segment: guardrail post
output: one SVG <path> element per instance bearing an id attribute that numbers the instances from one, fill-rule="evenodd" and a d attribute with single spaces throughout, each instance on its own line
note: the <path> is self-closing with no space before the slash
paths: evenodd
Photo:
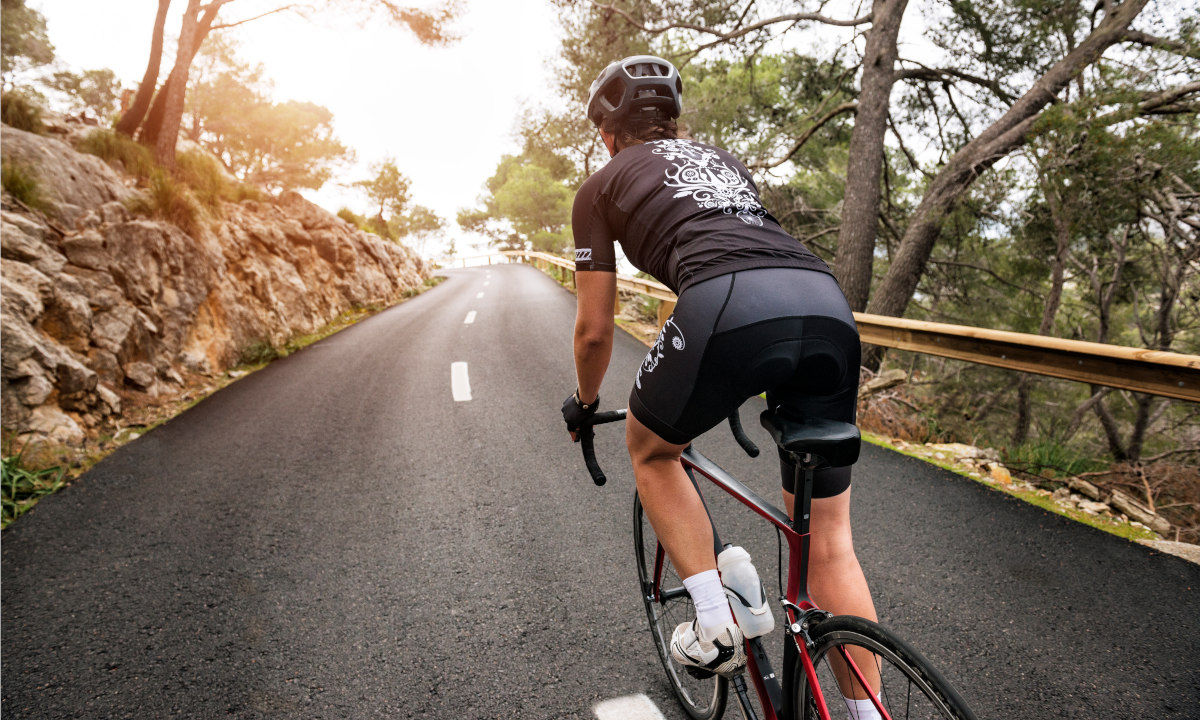
<path id="1" fill-rule="evenodd" d="M 674 302 L 664 300 L 660 300 L 660 302 L 657 313 L 657 319 L 659 327 L 662 328 L 675 309 L 676 303 Z"/>

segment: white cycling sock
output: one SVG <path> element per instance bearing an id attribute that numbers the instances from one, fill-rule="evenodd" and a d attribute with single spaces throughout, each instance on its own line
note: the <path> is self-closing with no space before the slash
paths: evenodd
<path id="1" fill-rule="evenodd" d="M 728 624 L 733 622 L 733 618 L 719 573 L 715 568 L 683 579 L 683 584 L 692 598 L 697 614 L 698 635 L 702 641 L 709 642 Z"/>
<path id="2" fill-rule="evenodd" d="M 854 699 L 843 697 L 848 709 L 851 720 L 882 720 L 882 717 L 870 699 Z"/>

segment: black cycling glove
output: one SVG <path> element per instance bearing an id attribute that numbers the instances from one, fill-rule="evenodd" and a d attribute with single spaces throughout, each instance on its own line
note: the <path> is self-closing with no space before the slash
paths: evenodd
<path id="1" fill-rule="evenodd" d="M 578 392 L 574 392 L 563 402 L 562 411 L 564 419 L 570 432 L 576 432 L 584 421 L 592 417 L 595 413 L 599 403 L 599 398 L 585 406 L 579 401 Z"/>

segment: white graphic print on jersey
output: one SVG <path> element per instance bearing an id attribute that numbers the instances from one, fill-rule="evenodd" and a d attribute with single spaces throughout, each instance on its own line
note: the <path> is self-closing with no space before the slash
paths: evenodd
<path id="1" fill-rule="evenodd" d="M 654 154 L 662 156 L 674 165 L 666 171 L 665 186 L 677 188 L 674 198 L 689 196 L 702 208 L 719 208 L 726 214 L 736 213 L 737 217 L 747 224 L 763 226 L 762 218 L 766 213 L 747 179 L 721 160 L 717 152 L 687 140 L 677 139 L 665 139 L 649 142 Z"/>
<path id="2" fill-rule="evenodd" d="M 638 389 L 642 388 L 641 380 L 643 372 L 648 374 L 654 371 L 665 356 L 663 352 L 665 341 L 669 331 L 673 329 L 673 336 L 671 340 L 671 346 L 677 351 L 684 350 L 685 342 L 681 329 L 673 320 L 673 316 L 666 321 L 655 342 L 644 359 L 635 379 L 635 384 Z"/>

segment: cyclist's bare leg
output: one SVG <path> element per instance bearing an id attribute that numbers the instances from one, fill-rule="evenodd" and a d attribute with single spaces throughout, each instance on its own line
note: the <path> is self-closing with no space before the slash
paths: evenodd
<path id="1" fill-rule="evenodd" d="M 849 509 L 851 492 L 849 488 L 837 496 L 812 499 L 810 526 L 810 547 L 808 577 L 809 590 L 814 601 L 823 609 L 836 614 L 854 615 L 875 621 L 877 617 L 866 580 L 853 548 Z M 848 668 L 834 655 L 831 663 L 843 693 L 850 697 L 861 699 L 867 697 L 856 682 L 850 682 Z M 879 680 L 876 666 L 870 654 L 861 648 L 851 648 L 852 658 L 873 688 L 878 689 Z M 794 510 L 794 495 L 785 491 L 784 499 L 790 518 Z"/>
<path id="2" fill-rule="evenodd" d="M 642 506 L 654 530 L 682 579 L 716 568 L 711 526 L 702 501 L 680 463 L 680 456 L 687 446 L 668 443 L 638 421 L 630 412 L 627 416 L 627 442 Z"/>

